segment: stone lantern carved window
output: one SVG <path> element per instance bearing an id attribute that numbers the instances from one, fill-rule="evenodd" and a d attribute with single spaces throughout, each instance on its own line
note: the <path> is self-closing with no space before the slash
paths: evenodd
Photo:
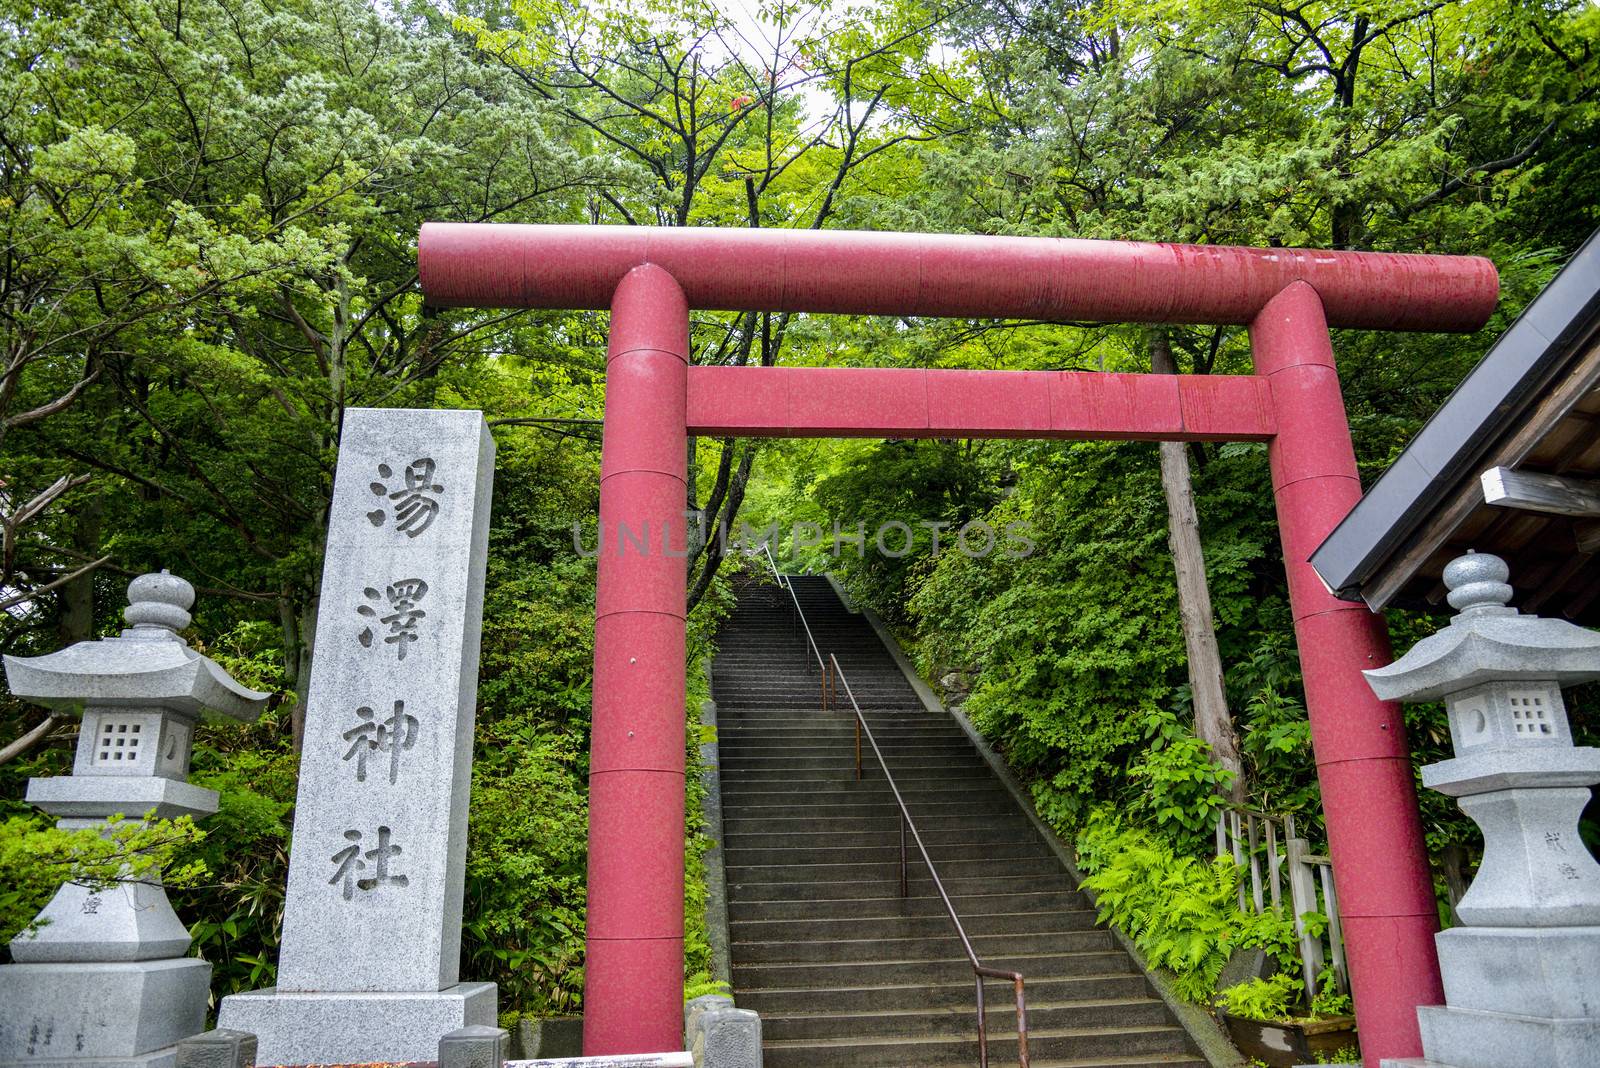
<path id="1" fill-rule="evenodd" d="M 74 765 L 74 775 L 131 777 L 174 777 L 174 769 L 186 768 L 187 752 L 178 761 L 165 758 L 172 735 L 171 726 L 184 721 L 180 715 L 168 715 L 155 708 L 96 708 L 92 706 L 84 710 L 78 750 Z"/>
<path id="2" fill-rule="evenodd" d="M 99 735 L 96 748 L 96 763 L 102 766 L 113 763 L 126 767 L 140 761 L 143 738 L 142 732 L 143 724 L 142 717 L 108 715 L 101 718 Z"/>
<path id="3" fill-rule="evenodd" d="M 1456 745 L 1461 749 L 1485 744 L 1490 741 L 1491 735 L 1489 729 L 1487 701 L 1481 694 L 1452 702 L 1450 710 L 1452 719 L 1457 729 Z"/>
<path id="4" fill-rule="evenodd" d="M 1544 695 L 1536 691 L 1512 691 L 1509 698 L 1516 735 L 1545 736 L 1552 734 L 1552 728 Z"/>

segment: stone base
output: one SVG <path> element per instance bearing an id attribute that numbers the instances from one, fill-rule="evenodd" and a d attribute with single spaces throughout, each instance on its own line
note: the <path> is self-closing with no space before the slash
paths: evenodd
<path id="1" fill-rule="evenodd" d="M 520 1068 L 697 1068 L 693 1055 L 687 1052 L 671 1052 L 652 1054 L 642 1053 L 606 1055 L 602 1056 L 528 1060 L 510 1062 Z"/>
<path id="2" fill-rule="evenodd" d="M 194 957 L 171 960 L 109 963 L 18 963 L 0 967 L 0 1066 L 40 1065 L 166 1068 L 175 1062 L 175 1043 L 204 1030 L 211 965 Z"/>
<path id="3" fill-rule="evenodd" d="M 174 912 L 163 886 L 139 882 L 124 882 L 93 894 L 79 883 L 65 882 L 38 916 L 43 925 L 29 935 L 19 935 L 9 943 L 16 962 L 45 963 L 153 961 L 183 959 L 192 941 L 189 931 Z"/>
<path id="4" fill-rule="evenodd" d="M 582 1016 L 566 1016 L 542 1019 L 526 1017 L 519 1020 L 514 1034 L 513 1059 L 530 1060 L 581 1057 L 582 1053 Z"/>
<path id="5" fill-rule="evenodd" d="M 176 1068 L 177 1046 L 170 1046 L 160 1050 L 130 1058 L 91 1058 L 33 1059 L 14 1061 L 0 1061 L 0 1068 Z"/>
<path id="6" fill-rule="evenodd" d="M 1449 1008 L 1545 1019 L 1600 1019 L 1600 927 L 1547 927 L 1541 928 L 1457 927 L 1435 936 L 1447 1002 Z"/>
<path id="7" fill-rule="evenodd" d="M 1600 1018 L 1543 1018 L 1430 1005 L 1417 1010 L 1424 1048 L 1429 1059 L 1460 1068 L 1507 1068 L 1516 1064 L 1543 1068 L 1600 1068 Z"/>
<path id="8" fill-rule="evenodd" d="M 226 996 L 220 1004 L 217 1027 L 254 1033 L 259 1041 L 256 1063 L 262 1065 L 437 1061 L 440 1039 L 447 1033 L 472 1025 L 493 1026 L 497 1023 L 497 991 L 494 983 L 463 983 L 435 992 L 281 992 L 274 988 Z"/>

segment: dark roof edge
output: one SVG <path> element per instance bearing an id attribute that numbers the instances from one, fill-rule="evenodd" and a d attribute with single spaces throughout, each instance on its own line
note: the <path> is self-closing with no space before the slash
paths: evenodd
<path id="1" fill-rule="evenodd" d="M 1426 520 L 1444 497 L 1512 422 L 1522 414 L 1542 386 L 1557 372 L 1600 315 L 1600 233 L 1598 229 L 1508 328 L 1394 462 L 1315 551 L 1309 561 L 1330 590 L 1344 600 L 1361 600 L 1363 587 Z"/>

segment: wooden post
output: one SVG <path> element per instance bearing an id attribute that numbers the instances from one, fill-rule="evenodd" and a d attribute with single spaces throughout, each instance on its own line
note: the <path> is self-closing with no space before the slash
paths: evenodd
<path id="1" fill-rule="evenodd" d="M 1234 774 L 1227 795 L 1236 806 L 1244 803 L 1245 789 L 1242 764 L 1223 685 L 1223 671 L 1216 637 L 1185 442 L 1163 441 L 1159 443 L 1161 480 L 1169 518 L 1168 541 L 1174 564 L 1178 598 L 1193 705 L 1195 735 L 1210 746 L 1215 763 Z M 1153 327 L 1148 330 L 1152 371 L 1159 374 L 1177 374 L 1165 327 Z"/>
<path id="2" fill-rule="evenodd" d="M 1319 865 L 1319 873 L 1328 925 L 1327 934 L 1337 985 L 1341 992 L 1348 991 L 1348 980 L 1343 948 L 1343 939 L 1336 892 L 1330 864 Z"/>
<path id="3" fill-rule="evenodd" d="M 1259 915 L 1265 910 L 1260 859 L 1258 854 L 1259 842 L 1259 834 L 1256 817 L 1252 814 L 1247 816 L 1249 860 L 1252 898 L 1255 913 Z"/>
<path id="4" fill-rule="evenodd" d="M 1281 869 L 1283 860 L 1278 848 L 1275 823 L 1269 817 L 1266 821 L 1268 840 L 1268 864 L 1270 884 L 1270 898 L 1273 912 L 1278 913 L 1281 909 Z"/>
<path id="5" fill-rule="evenodd" d="M 1311 935 L 1304 919 L 1304 914 L 1318 911 L 1316 878 L 1306 860 L 1308 845 L 1304 839 L 1290 839 L 1287 844 L 1291 905 L 1303 971 L 1303 980 L 1308 1000 L 1316 995 L 1316 981 L 1323 965 L 1322 940 Z"/>

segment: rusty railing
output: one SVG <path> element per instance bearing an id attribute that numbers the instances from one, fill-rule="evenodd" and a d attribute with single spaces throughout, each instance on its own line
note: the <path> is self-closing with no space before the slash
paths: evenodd
<path id="1" fill-rule="evenodd" d="M 824 711 L 830 707 L 835 685 L 831 666 L 823 657 L 810 629 L 793 587 L 787 576 L 778 570 L 768 545 L 763 541 L 761 549 L 773 578 L 778 586 L 789 593 L 795 612 L 795 617 L 804 631 L 809 648 L 818 665 L 821 684 L 821 697 L 820 706 Z"/>
<path id="2" fill-rule="evenodd" d="M 899 860 L 900 892 L 902 897 L 908 896 L 907 855 L 907 831 L 926 865 L 933 884 L 952 922 L 973 970 L 976 992 L 979 1068 L 988 1068 L 987 1027 L 984 984 L 986 978 L 1009 980 L 1013 984 L 1016 1007 L 1020 1068 L 1030 1068 L 1024 978 L 1020 973 L 987 967 L 978 957 L 931 859 L 883 755 L 864 717 L 851 688 L 834 655 L 829 653 L 832 676 L 842 687 L 853 711 L 855 723 L 856 779 L 862 778 L 862 739 L 865 735 L 900 810 Z"/>

